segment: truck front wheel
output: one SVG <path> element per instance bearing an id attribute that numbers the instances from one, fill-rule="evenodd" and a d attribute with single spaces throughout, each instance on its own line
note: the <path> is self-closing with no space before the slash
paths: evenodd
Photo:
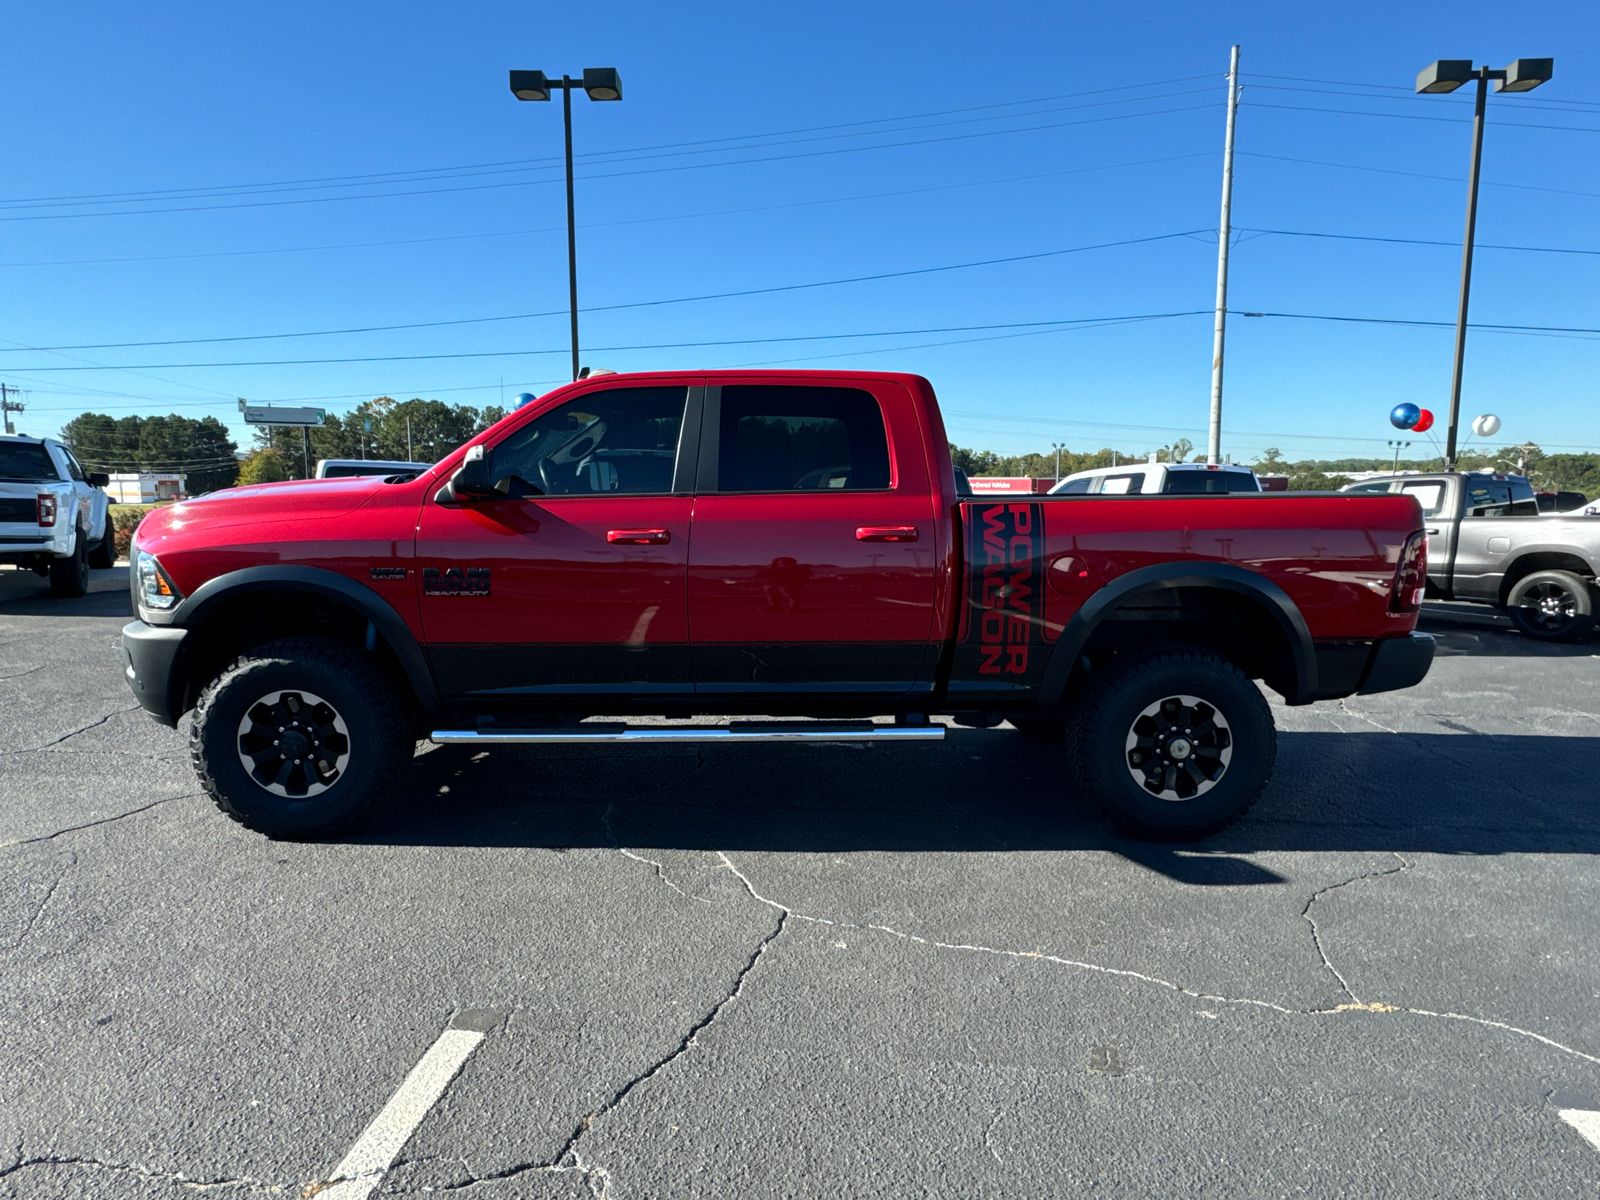
<path id="1" fill-rule="evenodd" d="M 1507 613 L 1513 623 L 1524 635 L 1541 640 L 1575 640 L 1590 633 L 1596 625 L 1594 588 L 1588 581 L 1573 573 L 1557 570 L 1533 572 L 1518 581 L 1508 596 Z"/>
<path id="2" fill-rule="evenodd" d="M 1099 673 L 1081 701 L 1081 719 L 1069 725 L 1069 739 L 1079 776 L 1114 823 L 1129 834 L 1159 840 L 1194 840 L 1223 828 L 1241 817 L 1255 802 L 1269 781 L 1275 760 L 1276 736 L 1270 708 L 1251 679 L 1222 657 L 1199 649 L 1170 648 L 1123 659 Z"/>
<path id="3" fill-rule="evenodd" d="M 341 643 L 319 638 L 290 638 L 259 646 L 237 660 L 204 690 L 195 710 L 190 737 L 191 757 L 202 786 L 220 810 L 245 826 L 274 838 L 305 838 L 335 835 L 353 826 L 384 791 L 412 748 L 410 733 L 392 687 L 371 661 Z"/>

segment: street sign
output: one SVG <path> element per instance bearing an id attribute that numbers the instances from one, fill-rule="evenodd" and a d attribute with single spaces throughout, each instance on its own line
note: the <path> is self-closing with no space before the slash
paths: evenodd
<path id="1" fill-rule="evenodd" d="M 257 425 L 282 426 L 322 427 L 325 421 L 325 410 L 305 407 L 279 407 L 241 403 L 241 412 L 246 423 Z"/>

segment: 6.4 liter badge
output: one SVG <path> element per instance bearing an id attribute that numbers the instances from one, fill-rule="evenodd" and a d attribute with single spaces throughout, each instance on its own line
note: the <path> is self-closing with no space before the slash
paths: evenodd
<path id="1" fill-rule="evenodd" d="M 488 596 L 490 592 L 490 569 L 486 567 L 453 567 L 445 568 L 427 567 L 422 570 L 424 595 L 453 596 Z"/>

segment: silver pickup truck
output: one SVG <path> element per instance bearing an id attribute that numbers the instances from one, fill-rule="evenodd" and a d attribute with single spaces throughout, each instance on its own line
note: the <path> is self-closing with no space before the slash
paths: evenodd
<path id="1" fill-rule="evenodd" d="M 1527 478 L 1514 475 L 1443 472 L 1366 480 L 1341 489 L 1353 493 L 1400 493 L 1414 496 L 1422 508 L 1428 536 L 1428 597 L 1485 603 L 1502 609 L 1525 635 L 1546 640 L 1574 640 L 1593 631 L 1600 602 L 1595 583 L 1600 563 L 1600 516 L 1540 514 L 1535 494 Z"/>

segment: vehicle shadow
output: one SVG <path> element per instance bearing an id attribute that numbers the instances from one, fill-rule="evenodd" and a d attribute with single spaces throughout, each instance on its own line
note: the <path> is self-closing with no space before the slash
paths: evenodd
<path id="1" fill-rule="evenodd" d="M 0 571 L 0 615 L 66 617 L 117 617 L 133 619 L 127 566 L 91 571 L 89 594 L 68 600 L 51 596 L 48 579 L 39 577 L 31 571 Z"/>
<path id="2" fill-rule="evenodd" d="M 798 853 L 1111 851 L 1185 884 L 1207 887 L 1282 883 L 1273 869 L 1239 855 L 1276 851 L 1384 851 L 1447 854 L 1600 853 L 1600 796 L 1588 781 L 1600 748 L 1600 737 L 1283 733 L 1275 779 L 1253 813 L 1221 834 L 1190 845 L 1155 844 L 1123 838 L 1066 778 L 1058 750 L 1001 730 L 958 730 L 939 748 L 851 749 L 796 746 L 688 750 L 500 747 L 485 751 L 442 746 L 418 757 L 383 809 L 352 839 L 359 842 L 420 846 L 762 850 Z"/>
<path id="3" fill-rule="evenodd" d="M 1439 656 L 1468 655 L 1503 657 L 1589 657 L 1600 654 L 1600 632 L 1574 642 L 1546 642 L 1525 636 L 1491 610 L 1483 607 L 1480 612 L 1430 611 L 1426 607 L 1416 628 L 1436 637 Z"/>

